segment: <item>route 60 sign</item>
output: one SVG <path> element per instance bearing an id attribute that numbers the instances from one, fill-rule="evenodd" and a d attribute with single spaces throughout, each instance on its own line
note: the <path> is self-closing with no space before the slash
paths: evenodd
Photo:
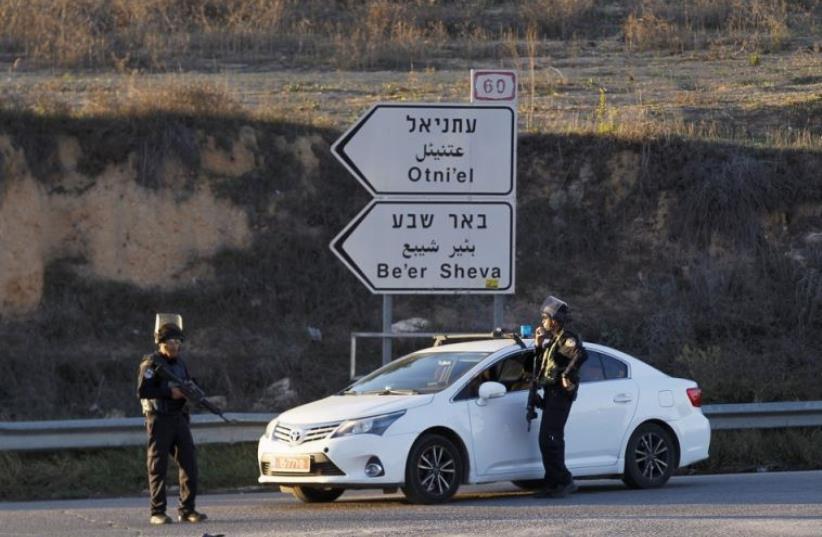
<path id="1" fill-rule="evenodd" d="M 471 70 L 471 101 L 476 103 L 489 102 L 499 103 L 502 102 L 515 102 L 517 97 L 517 80 L 515 71 L 499 70 Z"/>

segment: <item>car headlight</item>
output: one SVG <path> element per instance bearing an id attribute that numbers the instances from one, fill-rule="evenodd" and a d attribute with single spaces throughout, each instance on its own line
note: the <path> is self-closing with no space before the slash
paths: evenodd
<path id="1" fill-rule="evenodd" d="M 269 422 L 265 430 L 265 434 L 264 435 L 265 437 L 270 439 L 274 439 L 274 431 L 278 423 L 276 419 L 274 419 Z"/>
<path id="2" fill-rule="evenodd" d="M 352 420 L 348 420 L 342 423 L 338 429 L 331 435 L 331 438 L 341 437 L 360 434 L 368 434 L 381 435 L 387 430 L 389 426 L 406 413 L 406 409 L 388 414 Z"/>

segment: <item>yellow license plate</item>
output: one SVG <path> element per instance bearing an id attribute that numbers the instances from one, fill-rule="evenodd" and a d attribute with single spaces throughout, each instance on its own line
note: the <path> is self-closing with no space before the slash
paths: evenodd
<path id="1" fill-rule="evenodd" d="M 309 455 L 291 455 L 287 456 L 274 456 L 272 462 L 272 470 L 280 472 L 285 472 L 306 473 L 310 472 L 311 458 Z"/>

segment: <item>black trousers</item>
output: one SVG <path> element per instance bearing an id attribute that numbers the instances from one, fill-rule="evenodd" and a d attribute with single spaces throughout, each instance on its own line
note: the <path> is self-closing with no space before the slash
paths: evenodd
<path id="1" fill-rule="evenodd" d="M 167 415 L 153 414 L 146 416 L 145 422 L 148 435 L 147 450 L 147 464 L 150 498 L 150 509 L 152 515 L 165 513 L 167 505 L 166 494 L 166 480 L 169 456 L 173 457 L 179 468 L 179 498 L 178 511 L 182 514 L 194 511 L 198 477 L 195 448 L 190 429 L 188 415 L 180 413 Z"/>
<path id="2" fill-rule="evenodd" d="M 573 394 L 569 394 L 566 390 L 559 386 L 550 385 L 544 388 L 543 409 L 539 434 L 539 444 L 545 472 L 545 480 L 547 488 L 569 484 L 572 480 L 572 476 L 565 465 L 565 451 L 564 430 L 574 398 Z"/>

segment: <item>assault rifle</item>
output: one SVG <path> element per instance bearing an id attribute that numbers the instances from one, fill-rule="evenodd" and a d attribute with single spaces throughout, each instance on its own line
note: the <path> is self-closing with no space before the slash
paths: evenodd
<path id="1" fill-rule="evenodd" d="M 535 409 L 538 403 L 540 397 L 537 393 L 538 385 L 538 373 L 537 369 L 538 357 L 538 351 L 540 350 L 535 348 L 535 352 L 533 360 L 532 376 L 527 403 L 527 410 L 526 415 L 527 425 L 527 429 L 530 433 L 531 425 L 531 421 L 537 417 Z M 495 337 L 508 337 L 513 339 L 522 349 L 526 349 L 527 347 L 518 333 L 515 330 L 507 331 L 501 328 L 497 328 L 491 333 Z"/>
<path id="2" fill-rule="evenodd" d="M 184 380 L 175 374 L 164 364 L 157 360 L 152 360 L 153 365 L 156 372 L 162 378 L 168 381 L 171 386 L 179 388 L 187 399 L 221 418 L 227 423 L 234 423 L 234 421 L 227 418 L 219 408 L 208 400 L 204 391 L 192 380 Z"/>
<path id="3" fill-rule="evenodd" d="M 532 376 L 527 400 L 526 413 L 527 429 L 530 433 L 532 420 L 537 417 L 536 408 L 538 406 L 540 397 L 537 392 L 539 387 L 538 385 L 539 377 L 538 363 L 541 365 L 539 357 L 540 351 L 535 345 L 532 369 Z"/>

